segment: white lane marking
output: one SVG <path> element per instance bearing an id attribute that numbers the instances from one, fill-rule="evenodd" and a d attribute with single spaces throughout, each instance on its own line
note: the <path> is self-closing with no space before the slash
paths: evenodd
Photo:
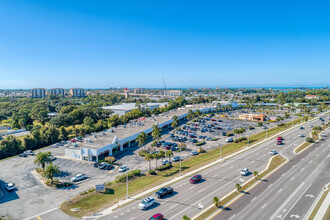
<path id="1" fill-rule="evenodd" d="M 200 193 L 206 190 L 205 189 L 205 188 L 204 188 L 200 190 L 196 193 Z"/>
<path id="2" fill-rule="evenodd" d="M 260 208 L 262 209 L 268 204 L 266 203 Z"/>
<path id="3" fill-rule="evenodd" d="M 228 220 L 230 220 L 237 214 L 233 214 L 235 215 L 231 216 Z"/>
<path id="4" fill-rule="evenodd" d="M 169 208 L 171 209 L 177 206 L 179 204 L 176 204 L 172 206 Z"/>
<path id="5" fill-rule="evenodd" d="M 47 211 L 43 212 L 31 217 L 29 217 L 23 220 L 34 219 L 32 218 L 37 218 L 37 216 L 39 216 L 53 211 L 58 209 L 58 207 L 56 208 L 54 208 Z"/>
<path id="6" fill-rule="evenodd" d="M 302 171 L 306 168 L 302 168 L 301 171 Z"/>
<path id="7" fill-rule="evenodd" d="M 282 187 L 278 192 L 279 194 L 282 190 Z"/>
<path id="8" fill-rule="evenodd" d="M 292 181 L 295 177 L 292 177 L 291 180 Z"/>
<path id="9" fill-rule="evenodd" d="M 252 202 L 258 197 L 254 197 L 251 201 Z"/>

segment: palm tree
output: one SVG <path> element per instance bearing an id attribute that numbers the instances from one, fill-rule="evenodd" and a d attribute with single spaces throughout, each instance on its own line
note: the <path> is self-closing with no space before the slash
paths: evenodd
<path id="1" fill-rule="evenodd" d="M 235 186 L 238 192 L 240 192 L 241 187 L 242 189 L 241 185 L 237 183 Z"/>
<path id="2" fill-rule="evenodd" d="M 51 184 L 53 184 L 53 179 L 55 174 L 59 174 L 60 172 L 59 167 L 51 163 L 46 167 L 46 169 L 44 173 L 45 178 L 46 178 L 51 180 Z"/>
<path id="3" fill-rule="evenodd" d="M 152 136 L 154 140 L 158 140 L 160 137 L 160 130 L 158 126 L 157 125 L 153 125 L 152 128 Z"/>
<path id="4" fill-rule="evenodd" d="M 192 220 L 186 215 L 184 215 L 183 218 L 183 220 Z"/>
<path id="5" fill-rule="evenodd" d="M 50 164 L 51 162 L 50 155 L 52 154 L 49 152 L 39 152 L 36 156 L 34 161 L 34 165 L 35 164 L 42 167 L 43 171 L 45 171 L 45 168 L 46 164 Z"/>
<path id="6" fill-rule="evenodd" d="M 147 137 L 146 133 L 142 132 L 137 136 L 138 146 L 140 147 L 146 143 Z"/>
<path id="7" fill-rule="evenodd" d="M 161 154 L 159 153 L 161 152 L 153 154 L 153 158 L 155 159 L 156 163 L 156 170 L 157 168 L 157 160 L 162 158 L 164 156 Z"/>
<path id="8" fill-rule="evenodd" d="M 188 112 L 187 116 L 185 117 L 189 120 L 190 120 L 194 118 L 195 116 L 194 112 L 190 109 Z"/>
<path id="9" fill-rule="evenodd" d="M 218 197 L 214 197 L 213 200 L 213 204 L 214 202 L 215 207 L 219 207 L 221 204 L 221 202 Z"/>
<path id="10" fill-rule="evenodd" d="M 178 116 L 176 115 L 175 114 L 172 118 L 173 121 L 171 125 L 172 125 L 173 128 L 177 129 L 178 127 Z"/>
<path id="11" fill-rule="evenodd" d="M 165 154 L 165 152 L 161 150 L 160 150 L 158 154 L 159 154 L 160 158 L 162 158 L 162 161 Z"/>
<path id="12" fill-rule="evenodd" d="M 144 156 L 144 160 L 148 161 L 149 163 L 149 172 L 151 169 L 151 163 L 152 155 L 151 154 L 147 154 Z"/>
<path id="13" fill-rule="evenodd" d="M 257 171 L 254 171 L 253 174 L 254 175 L 256 180 L 258 179 L 258 175 L 259 175 Z"/>
<path id="14" fill-rule="evenodd" d="M 172 150 L 169 150 L 165 152 L 165 156 L 169 158 L 169 162 L 172 155 L 173 157 L 173 153 Z"/>

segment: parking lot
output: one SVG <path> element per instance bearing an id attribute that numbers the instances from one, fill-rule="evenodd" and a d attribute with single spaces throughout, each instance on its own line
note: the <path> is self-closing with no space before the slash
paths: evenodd
<path id="1" fill-rule="evenodd" d="M 77 183 L 72 186 L 65 189 L 56 189 L 47 187 L 37 178 L 33 175 L 32 171 L 37 167 L 33 162 L 35 156 L 30 156 L 25 158 L 15 157 L 6 160 L 0 161 L 0 180 L 1 188 L 5 195 L 0 201 L 0 215 L 8 215 L 14 218 L 21 219 L 33 216 L 39 213 L 55 208 L 64 201 L 78 194 L 83 191 L 95 186 L 96 184 L 100 184 L 114 180 L 117 175 L 119 175 L 118 170 L 101 170 L 94 167 L 92 162 L 70 159 L 64 157 L 64 146 L 56 148 L 47 147 L 38 151 L 49 151 L 58 158 L 52 162 L 59 167 L 61 171 L 61 175 L 56 177 L 60 180 L 67 181 L 76 174 L 83 173 L 87 175 L 89 179 Z M 137 154 L 141 150 L 136 143 L 129 148 L 126 148 L 115 156 L 118 164 L 127 166 L 131 169 L 139 169 L 143 172 L 147 171 L 149 167 L 148 163 L 145 159 Z M 249 131 L 250 136 L 265 129 L 262 127 L 256 127 L 257 123 L 253 122 L 234 120 L 222 118 L 216 118 L 222 120 L 222 122 L 217 122 L 219 127 L 222 127 L 223 130 L 241 128 L 247 128 L 250 124 L 256 128 Z M 219 146 L 225 144 L 226 136 L 222 136 L 222 129 L 217 132 L 202 132 L 198 129 L 195 136 L 206 136 L 220 139 L 216 141 L 206 141 L 206 144 L 202 145 L 203 149 L 208 150 Z M 191 151 L 196 151 L 200 148 L 191 142 L 186 140 L 187 150 L 181 152 L 175 152 L 172 158 L 181 154 L 181 158 L 185 159 L 191 156 Z M 9 192 L 4 191 L 4 183 L 14 182 L 17 187 L 17 191 Z M 162 139 L 168 142 L 179 143 L 172 140 L 169 135 L 174 132 L 168 129 L 162 132 Z M 150 139 L 144 148 L 151 151 L 164 150 L 162 147 L 152 147 Z M 276 126 L 276 122 L 265 125 L 269 128 Z M 152 161 L 152 169 L 155 169 L 155 161 Z M 158 167 L 162 161 L 158 160 Z M 243 136 L 248 136 L 246 131 Z M 198 142 L 203 141 L 197 138 Z"/>

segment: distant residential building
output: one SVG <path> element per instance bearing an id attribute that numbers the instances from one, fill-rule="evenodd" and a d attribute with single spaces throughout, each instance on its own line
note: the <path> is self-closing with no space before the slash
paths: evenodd
<path id="1" fill-rule="evenodd" d="M 71 88 L 70 91 L 71 96 L 74 97 L 85 97 L 85 93 L 84 89 L 80 88 Z"/>
<path id="2" fill-rule="evenodd" d="M 308 99 L 319 99 L 319 96 L 315 95 L 306 95 L 305 98 Z"/>
<path id="3" fill-rule="evenodd" d="M 135 94 L 142 94 L 143 93 L 141 88 L 136 88 L 133 90 Z"/>
<path id="4" fill-rule="evenodd" d="M 65 93 L 65 90 L 62 88 L 53 88 L 51 89 L 50 90 L 50 95 L 53 95 L 60 96 L 64 97 Z"/>
<path id="5" fill-rule="evenodd" d="M 31 90 L 32 93 L 31 97 L 34 98 L 42 98 L 46 97 L 47 93 L 46 89 L 44 88 L 35 88 Z"/>
<path id="6" fill-rule="evenodd" d="M 183 95 L 183 91 L 181 90 L 165 90 L 164 93 L 165 96 L 182 96 Z"/>
<path id="7" fill-rule="evenodd" d="M 129 91 L 128 88 L 124 88 L 125 99 L 126 97 L 127 99 L 129 95 Z"/>
<path id="8" fill-rule="evenodd" d="M 212 101 L 212 105 L 219 106 L 217 105 L 222 106 L 226 106 L 230 105 L 234 108 L 237 108 L 241 105 L 239 104 L 235 101 Z"/>

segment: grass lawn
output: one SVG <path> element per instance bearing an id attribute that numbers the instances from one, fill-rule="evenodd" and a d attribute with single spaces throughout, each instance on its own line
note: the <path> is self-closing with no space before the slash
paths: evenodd
<path id="1" fill-rule="evenodd" d="M 93 214 L 115 204 L 120 200 L 124 200 L 126 197 L 126 184 L 120 183 L 111 183 L 109 186 L 111 189 L 110 193 L 104 193 L 92 192 L 84 195 L 80 195 L 71 199 L 71 202 L 66 202 L 61 205 L 61 210 L 68 214 L 76 217 L 80 217 Z M 174 163 L 171 169 L 161 172 L 157 171 L 158 175 L 145 175 L 129 181 L 129 186 L 130 196 L 135 195 L 145 190 L 161 184 L 169 180 L 169 178 L 179 173 L 179 163 Z M 191 157 L 182 162 L 182 173 L 189 172 L 210 163 L 211 162 L 219 159 L 219 148 L 215 148 L 206 153 L 202 153 L 197 156 Z M 244 142 L 227 144 L 222 146 L 222 156 L 224 157 L 234 153 L 247 147 L 247 141 L 242 141 Z M 250 136 L 250 144 L 255 144 L 266 138 L 266 131 L 264 131 Z M 291 121 L 284 126 L 272 128 L 268 130 L 268 137 L 291 127 Z M 73 208 L 80 208 L 81 210 L 77 212 L 69 211 Z M 294 120 L 294 124 L 300 123 L 300 119 Z"/>
<path id="2" fill-rule="evenodd" d="M 243 194 L 247 191 L 244 190 L 246 190 L 258 181 L 257 179 L 253 178 L 249 180 L 251 181 L 246 182 L 246 184 L 242 185 L 242 187 L 239 192 L 237 191 L 234 192 L 228 195 L 224 198 L 221 200 L 221 204 L 225 205 L 241 194 Z M 272 171 L 274 170 L 286 161 L 286 159 L 279 155 L 273 157 L 268 169 L 258 175 L 258 179 L 262 179 L 263 178 Z M 221 207 L 212 206 L 211 208 L 196 218 L 196 220 L 202 220 L 208 217 L 212 214 L 218 211 L 222 211 Z M 233 184 L 233 189 L 235 186 L 235 184 Z"/>
<path id="3" fill-rule="evenodd" d="M 318 202 L 315 207 L 308 219 L 308 220 L 312 220 L 315 218 L 315 214 L 316 215 L 324 200 L 328 194 L 330 190 L 330 186 L 323 194 Z M 325 217 L 327 216 L 329 217 L 330 213 L 329 214 L 329 209 L 328 207 Z M 325 218 L 325 219 L 329 219 L 330 218 Z"/>

